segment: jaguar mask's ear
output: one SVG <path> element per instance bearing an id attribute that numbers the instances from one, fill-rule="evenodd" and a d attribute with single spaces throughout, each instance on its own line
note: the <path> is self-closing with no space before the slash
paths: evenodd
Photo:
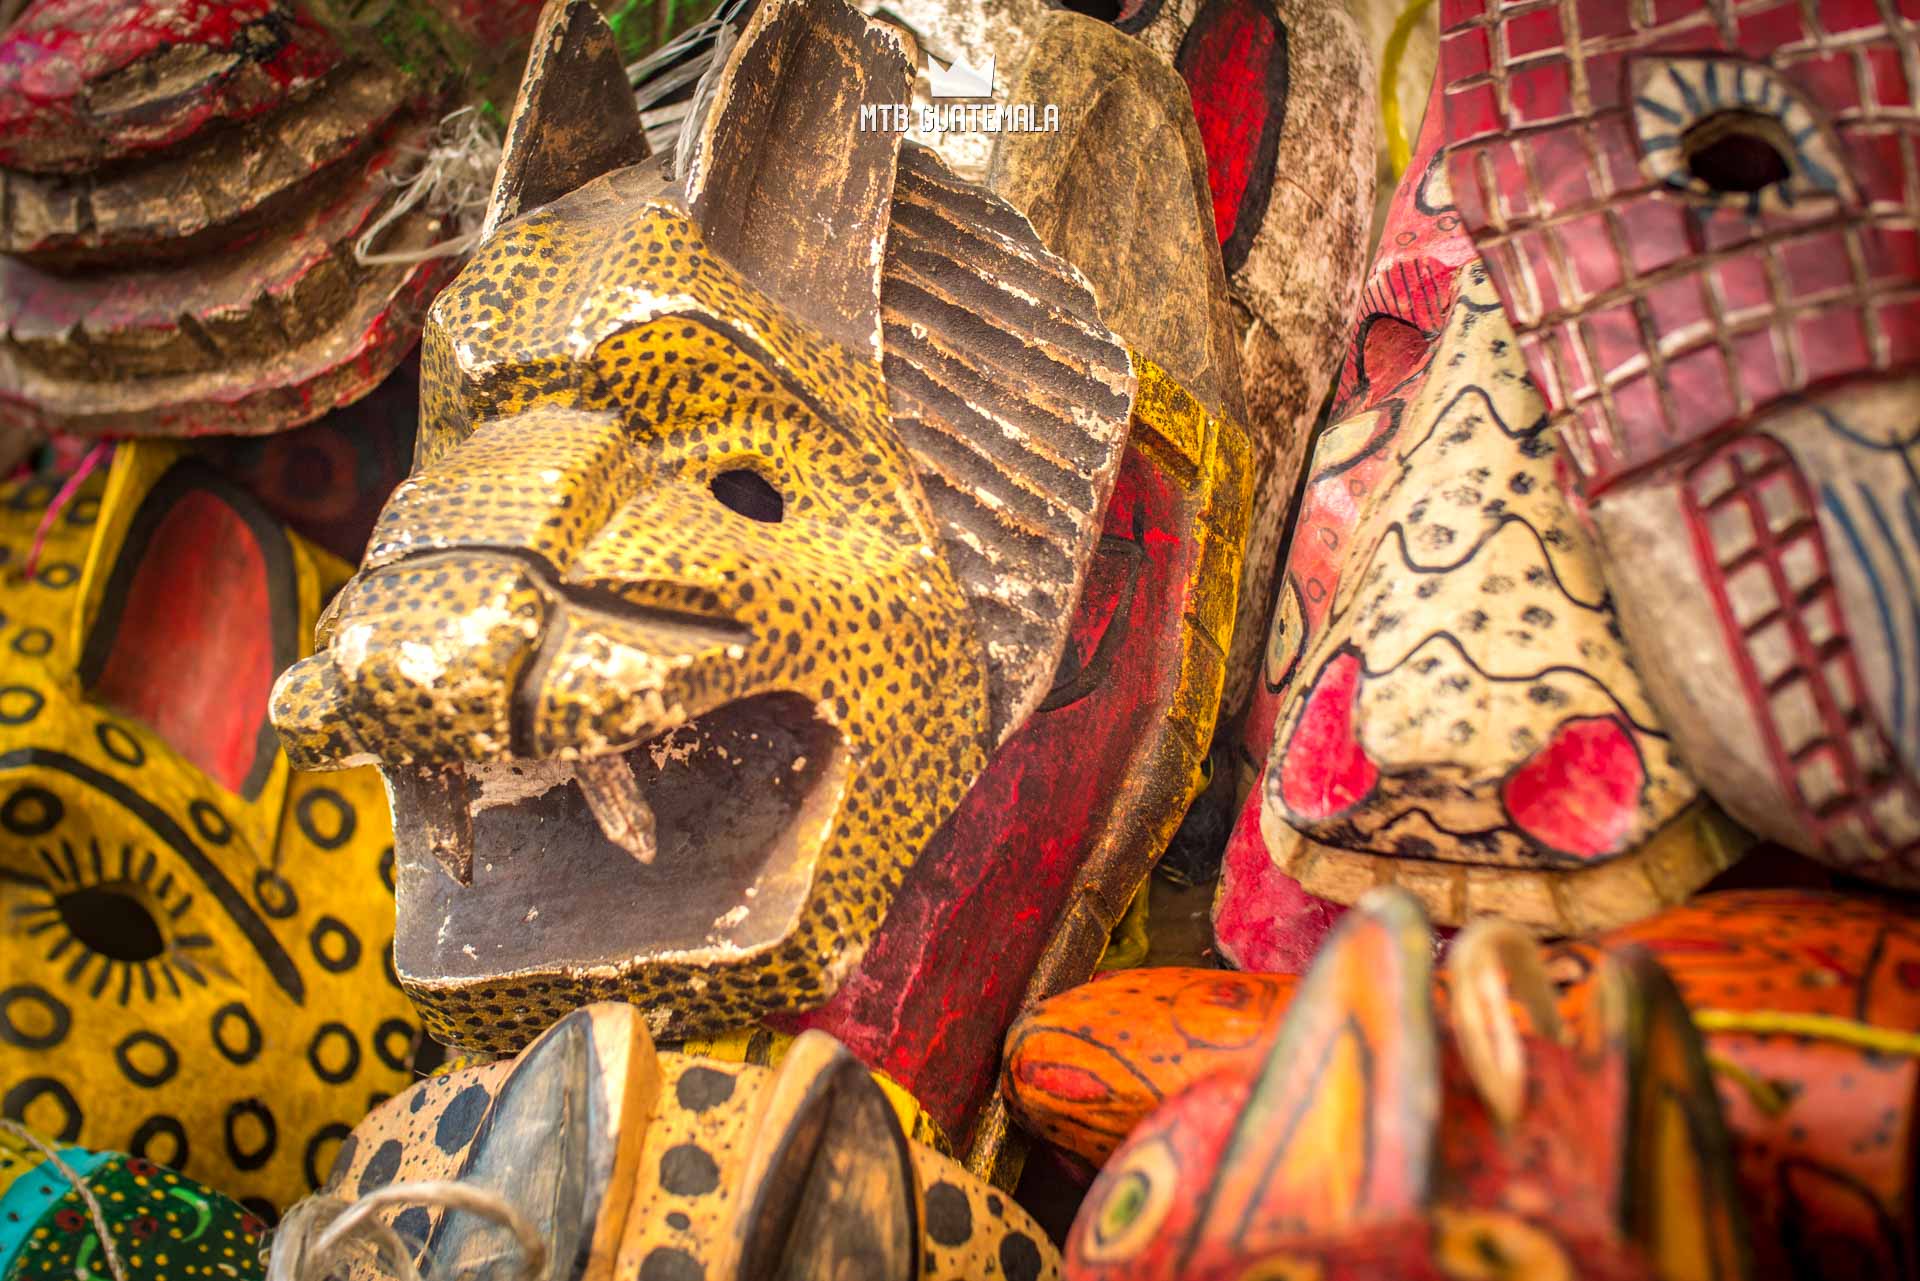
<path id="1" fill-rule="evenodd" d="M 466 1185 L 499 1193 L 525 1215 L 549 1250 L 539 1281 L 612 1281 L 614 1260 L 661 1087 L 661 1067 L 639 1010 L 623 1003 L 600 1003 L 576 1009 L 551 1027 L 523 1052 L 495 1094 L 464 1155 L 456 1177 Z M 502 1235 L 494 1222 L 469 1211 L 436 1210 L 427 1252 L 434 1271 L 450 1275 L 475 1267 L 499 1250 Z"/>
<path id="2" fill-rule="evenodd" d="M 503 153 L 483 225 L 483 237 L 529 209 L 551 202 L 598 176 L 637 163 L 650 154 L 634 97 L 611 30 L 589 0 L 550 0 L 541 15 L 509 124 Z"/>
<path id="3" fill-rule="evenodd" d="M 862 105 L 906 103 L 911 86 L 912 66 L 896 29 L 868 19 L 841 0 L 765 0 L 755 11 L 717 76 L 710 109 L 699 122 L 684 176 L 687 205 L 709 248 L 817 331 L 874 360 L 880 358 L 880 244 L 884 239 L 901 136 L 890 129 L 861 128 Z"/>

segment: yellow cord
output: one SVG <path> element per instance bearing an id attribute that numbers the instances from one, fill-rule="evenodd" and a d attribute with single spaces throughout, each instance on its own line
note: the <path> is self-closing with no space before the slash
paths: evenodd
<path id="1" fill-rule="evenodd" d="M 1707 1055 L 1707 1063 L 1713 1071 L 1726 1077 L 1742 1089 L 1757 1109 L 1768 1116 L 1777 1116 L 1787 1108 L 1789 1100 L 1778 1086 L 1752 1073 L 1735 1062 L 1719 1056 Z"/>
<path id="2" fill-rule="evenodd" d="M 1704 1009 L 1693 1011 L 1693 1021 L 1702 1032 L 1727 1032 L 1765 1035 L 1782 1034 L 1827 1040 L 1881 1054 L 1920 1057 L 1920 1034 L 1879 1028 L 1853 1020 L 1833 1016 L 1766 1011 L 1741 1011 Z"/>
<path id="3" fill-rule="evenodd" d="M 1407 135 L 1397 90 L 1400 68 L 1412 32 L 1430 6 L 1431 0 L 1411 0 L 1396 21 L 1384 48 L 1379 85 L 1383 123 L 1393 173 L 1396 179 L 1403 175 L 1411 161 L 1411 141 Z"/>

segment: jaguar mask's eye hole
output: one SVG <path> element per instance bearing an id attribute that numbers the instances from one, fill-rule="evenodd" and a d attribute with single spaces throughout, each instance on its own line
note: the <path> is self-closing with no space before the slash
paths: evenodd
<path id="1" fill-rule="evenodd" d="M 1684 131 L 1679 144 L 1691 177 L 1718 193 L 1754 194 L 1790 179 L 1792 142 L 1776 119 L 1746 111 L 1723 111 L 1707 117 Z"/>
<path id="2" fill-rule="evenodd" d="M 1855 197 L 1839 144 L 1816 107 L 1789 77 L 1763 64 L 1725 58 L 1655 56 L 1633 62 L 1634 125 L 1647 177 L 1701 204 L 1800 217 L 1825 216 Z"/>
<path id="3" fill-rule="evenodd" d="M 104 883 L 58 895 L 55 904 L 64 925 L 76 940 L 93 952 L 116 960 L 134 963 L 156 959 L 166 951 L 166 940 L 157 918 L 134 886 L 122 883 Z"/>
<path id="4" fill-rule="evenodd" d="M 726 507 L 738 514 L 762 523 L 778 523 L 783 519 L 784 501 L 778 490 L 756 472 L 746 469 L 733 469 L 716 474 L 708 484 L 714 497 Z"/>

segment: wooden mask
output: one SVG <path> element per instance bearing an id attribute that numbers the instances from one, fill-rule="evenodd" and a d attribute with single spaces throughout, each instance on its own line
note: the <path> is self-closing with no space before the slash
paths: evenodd
<path id="1" fill-rule="evenodd" d="M 396 202 L 395 177 L 433 143 L 442 115 L 463 101 L 510 92 L 538 7 L 529 0 L 403 0 L 390 4 L 338 6 L 318 0 L 33 0 L 0 37 L 0 178 L 8 195 L 0 222 L 0 426 L 16 431 L 101 435 L 266 433 L 307 421 L 370 392 L 416 342 L 426 302 L 458 265 L 457 256 L 361 263 L 354 242 Z M 373 250 L 399 257 L 457 234 L 425 202 L 398 216 Z"/>
<path id="2" fill-rule="evenodd" d="M 1003 190 L 1047 193 L 1025 204 L 1038 236 L 1088 278 L 1103 319 L 1128 340 L 1140 385 L 1115 483 L 1062 655 L 1042 703 L 1002 747 L 954 814 L 915 859 L 867 953 L 822 1007 L 768 1019 L 779 1029 L 823 1028 L 911 1091 L 977 1170 L 992 1166 L 1007 1130 L 1004 1109 L 992 1092 L 1005 1030 L 1021 1006 L 1090 977 L 1114 927 L 1195 795 L 1219 705 L 1255 468 L 1247 438 L 1218 405 L 1240 376 L 1225 322 L 1225 299 L 1186 90 L 1170 66 L 1136 41 L 1087 16 L 1057 11 L 1034 42 L 1020 75 L 1052 85 L 1024 90 L 1060 107 L 1064 124 L 1045 146 L 1021 150 L 1004 138 L 991 160 Z M 1115 204 L 1111 180 L 1142 193 L 1137 202 Z M 979 921 L 996 921 L 994 948 L 978 947 Z M 910 229 L 902 216 L 889 238 Z"/>
<path id="3" fill-rule="evenodd" d="M 1390 215 L 1338 384 L 1332 424 L 1317 443 L 1247 734 L 1271 744 L 1259 807 L 1248 805 L 1230 850 L 1214 913 L 1220 946 L 1241 967 L 1285 970 L 1301 890 L 1347 904 L 1374 883 L 1401 883 L 1443 925 L 1490 913 L 1548 932 L 1580 933 L 1638 918 L 1680 900 L 1731 860 L 1739 847 L 1720 835 L 1622 644 L 1598 564 L 1570 505 L 1555 484 L 1558 450 L 1488 276 L 1458 223 L 1435 109 Z"/>
<path id="4" fill-rule="evenodd" d="M 997 64 L 1003 102 L 1055 103 L 1066 117 L 1059 134 L 993 135 L 955 131 L 925 138 L 959 173 L 985 181 L 1030 218 L 1048 246 L 1086 270 L 1107 322 L 1136 350 L 1156 350 L 1176 313 L 1159 305 L 1172 294 L 1207 296 L 1219 290 L 1208 273 L 1220 271 L 1226 287 L 1195 360 L 1171 371 L 1200 398 L 1246 423 L 1253 446 L 1254 497 L 1222 710 L 1233 716 L 1252 687 L 1284 527 L 1310 433 L 1333 376 L 1364 268 L 1373 186 L 1374 71 L 1351 18 L 1337 0 L 1150 0 L 1121 5 L 1112 26 L 1158 57 L 1142 58 L 1043 0 L 890 0 L 874 9 L 912 29 L 928 58 Z M 1138 101 L 1126 120 L 1115 117 L 1110 85 L 1127 77 L 1147 79 L 1167 92 Z M 1183 167 L 1196 179 L 1167 200 L 1114 198 Z M 1219 246 L 1218 264 L 1186 229 L 1196 219 Z M 1225 348 L 1237 351 L 1239 376 L 1228 376 Z"/>
<path id="5" fill-rule="evenodd" d="M 1511 946 L 1532 950 L 1510 925 L 1461 943 L 1483 959 L 1456 983 L 1450 1032 L 1437 1021 L 1431 994 L 1431 937 L 1416 904 L 1397 889 L 1370 894 L 1336 931 L 1300 987 L 1271 1046 L 1246 1073 L 1215 1073 L 1167 1102 L 1114 1153 L 1084 1203 L 1067 1243 L 1068 1278 L 1345 1278 L 1736 1279 L 1748 1275 L 1723 1126 L 1696 1035 L 1669 980 L 1643 951 L 1609 956 L 1592 1017 L 1570 1034 L 1559 1023 L 1539 972 L 1526 970 Z M 1509 997 L 1523 996 L 1528 1026 L 1518 1024 Z"/>
<path id="6" fill-rule="evenodd" d="M 324 597 L 345 579 L 346 567 L 287 532 L 248 495 L 169 441 L 120 446 L 110 469 L 85 480 L 50 527 L 29 578 L 24 562 L 58 480 L 15 480 L 0 491 L 0 617 L 0 916 L 0 1111 L 60 1142 L 121 1151 L 168 1166 L 256 1205 L 286 1206 L 326 1174 L 314 1153 L 363 1114 L 368 1098 L 408 1082 L 420 1025 L 389 973 L 392 851 L 379 779 L 368 769 L 322 777 L 292 773 L 266 718 L 274 674 L 300 654 Z"/>
<path id="7" fill-rule="evenodd" d="M 1915 1268 L 1916 1135 L 1920 1105 L 1920 922 L 1906 906 L 1869 896 L 1768 890 L 1716 892 L 1601 936 L 1547 947 L 1544 961 L 1569 1019 L 1592 1005 L 1587 988 L 1608 952 L 1643 946 L 1670 975 L 1704 1041 L 1732 1144 L 1736 1177 L 1751 1223 L 1757 1276 L 1898 1281 Z M 1004 1087 L 1020 1125 L 1098 1165 L 1163 1102 L 1213 1074 L 1245 1075 L 1269 1053 L 1299 988 L 1299 976 L 1162 968 L 1115 972 L 1027 1010 L 1009 1036 Z M 1441 975 L 1434 995 L 1443 1007 L 1449 993 Z"/>
<path id="8" fill-rule="evenodd" d="M 1724 0 L 1645 7 L 1594 0 L 1555 10 L 1464 0 L 1443 5 L 1441 71 L 1450 166 L 1462 219 L 1482 252 L 1564 449 L 1566 488 L 1591 519 L 1626 638 L 1681 753 L 1725 809 L 1757 832 L 1857 875 L 1920 889 L 1920 388 L 1912 369 L 1920 350 L 1920 250 L 1911 151 L 1920 129 L 1910 78 L 1920 47 L 1909 6 L 1737 6 Z"/>
<path id="9" fill-rule="evenodd" d="M 383 1192 L 401 1201 L 383 1214 L 437 1275 L 500 1249 L 503 1236 L 470 1211 L 446 1209 L 425 1198 L 407 1205 L 404 1183 L 447 1179 L 502 1196 L 526 1217 L 547 1249 L 546 1281 L 639 1281 L 869 1278 L 879 1281 L 988 1277 L 1035 1281 L 1060 1275 L 1056 1249 L 1020 1207 L 929 1147 L 907 1140 L 888 1097 L 846 1049 L 822 1032 L 799 1037 L 777 1069 L 656 1051 L 634 1007 L 604 1002 L 569 1013 L 515 1058 L 448 1071 L 377 1107 L 339 1147 L 326 1193 L 347 1200 Z M 387 1275 L 362 1262 L 353 1281 Z"/>
<path id="10" fill-rule="evenodd" d="M 185 1275 L 223 1276 L 233 1281 L 258 1281 L 263 1272 L 260 1255 L 267 1222 L 223 1195 L 145 1158 L 30 1140 L 11 1130 L 0 1130 L 0 1277 L 8 1281 L 65 1281 L 69 1278 L 125 1276 L 126 1281 L 173 1281 Z M 57 1165 L 36 1142 L 57 1155 Z M 76 1178 L 85 1186 L 86 1195 L 73 1185 Z"/>
<path id="11" fill-rule="evenodd" d="M 490 216 L 498 229 L 434 306 L 423 353 L 423 427 L 415 473 L 389 503 L 364 566 L 323 623 L 320 652 L 282 677 L 274 717 L 293 758 L 313 767 L 377 758 L 392 788 L 400 863 L 398 969 L 438 1035 L 462 1044 L 517 1049 L 566 1010 L 603 994 L 634 996 L 660 1035 L 708 1034 L 823 1003 L 861 964 L 906 877 L 999 747 L 1048 699 L 1136 411 L 1155 424 L 1155 461 L 1182 479 L 1176 526 L 1194 540 L 1170 580 L 1179 586 L 1237 556 L 1245 471 L 1234 430 L 1104 328 L 1086 285 L 1005 202 L 951 177 L 931 154 L 859 126 L 858 104 L 904 98 L 909 67 L 895 35 L 837 3 L 791 0 L 758 9 L 722 72 L 683 173 L 561 165 L 542 140 L 587 108 L 603 138 L 638 127 L 593 71 L 611 65 L 604 31 L 587 5 L 553 6 L 536 44 L 571 74 L 528 76 Z M 1024 905 L 1003 864 L 959 848 L 930 892 L 944 905 L 990 874 L 1013 912 Z M 1015 933 L 1037 953 L 1065 912 L 1065 891 Z M 1188 668 L 1204 743 L 1218 665 Z M 1222 600 L 1184 605 L 1178 632 L 1204 625 L 1225 636 Z"/>

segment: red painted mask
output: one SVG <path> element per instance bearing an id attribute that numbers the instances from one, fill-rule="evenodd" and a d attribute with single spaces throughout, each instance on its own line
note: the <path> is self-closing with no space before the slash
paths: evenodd
<path id="1" fill-rule="evenodd" d="M 1569 1036 L 1546 1004 L 1528 1004 L 1530 1029 L 1518 1031 L 1498 969 L 1455 983 L 1451 1035 L 1439 1025 L 1431 998 L 1430 935 L 1413 901 L 1391 889 L 1370 896 L 1342 923 L 1300 987 L 1275 1041 L 1250 1072 L 1210 1075 L 1164 1105 L 1115 1152 L 1091 1190 L 1068 1238 L 1065 1275 L 1074 1281 L 1102 1278 L 1393 1278 L 1527 1277 L 1529 1281 L 1747 1275 L 1738 1205 L 1733 1196 L 1724 1133 L 1696 1036 L 1668 979 L 1643 952 L 1610 957 L 1596 1018 Z"/>
<path id="2" fill-rule="evenodd" d="M 1441 6 L 1443 104 L 1456 200 L 1495 280 L 1566 454 L 1568 489 L 1588 511 L 1628 642 L 1682 754 L 1716 798 L 1753 830 L 1860 875 L 1920 887 L 1920 392 L 1920 234 L 1912 155 L 1920 124 L 1908 75 L 1920 50 L 1914 3 L 1623 5 L 1602 0 L 1548 7 L 1451 0 Z"/>
<path id="3" fill-rule="evenodd" d="M 458 265 L 456 255 L 371 263 L 355 258 L 355 242 L 394 205 L 397 180 L 432 143 L 446 112 L 485 93 L 509 93 L 538 4 L 411 0 L 370 9 L 365 21 L 296 0 L 37 0 L 0 37 L 0 166 L 8 196 L 0 243 L 0 302 L 8 339 L 0 353 L 0 424 L 38 432 L 101 434 L 266 433 L 310 420 L 371 390 L 417 340 L 425 303 Z M 456 233 L 426 201 L 394 219 L 371 250 L 405 256 Z"/>
<path id="4" fill-rule="evenodd" d="M 1670 904 L 1711 877 L 1734 852 L 1702 832 L 1703 807 L 1621 639 L 1598 563 L 1571 504 L 1556 486 L 1557 446 L 1491 282 L 1454 209 L 1437 105 L 1389 215 L 1338 384 L 1331 425 L 1317 442 L 1243 746 L 1267 760 L 1259 801 L 1247 805 L 1229 849 L 1214 918 L 1222 952 L 1247 969 L 1297 970 L 1313 952 L 1332 904 L 1347 904 L 1375 882 L 1405 885 L 1439 924 L 1458 926 L 1470 915 L 1495 914 L 1555 933 L 1577 933 L 1634 920 Z"/>

